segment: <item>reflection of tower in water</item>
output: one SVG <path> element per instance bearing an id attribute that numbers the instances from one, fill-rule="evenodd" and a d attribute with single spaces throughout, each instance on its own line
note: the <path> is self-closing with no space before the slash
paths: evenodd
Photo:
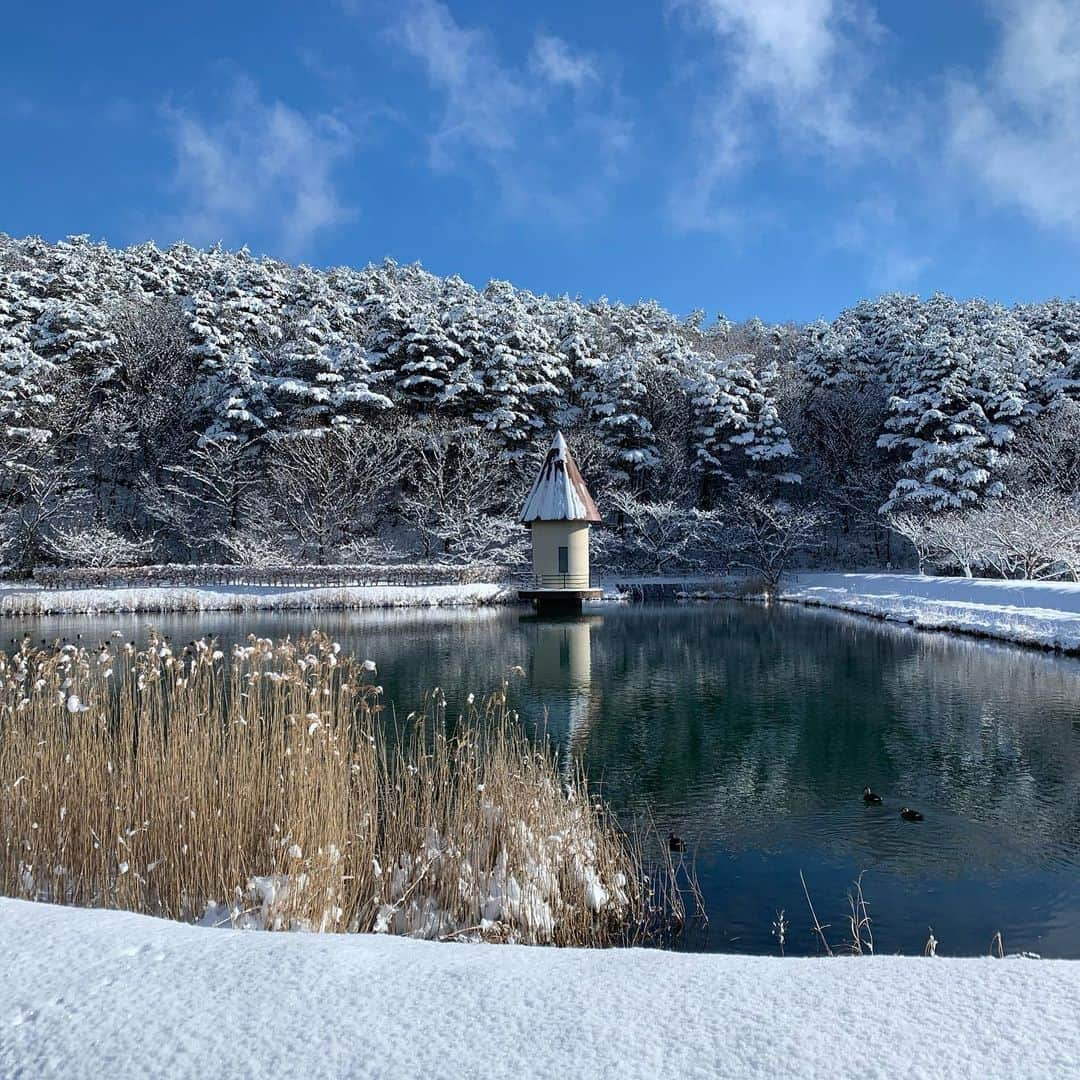
<path id="1" fill-rule="evenodd" d="M 594 704 L 591 673 L 591 633 L 593 627 L 603 625 L 603 616 L 591 615 L 561 619 L 541 619 L 534 616 L 524 616 L 521 623 L 532 624 L 534 632 L 529 674 L 530 684 L 548 715 L 548 727 L 553 738 L 568 746 L 581 739 L 587 734 Z"/>

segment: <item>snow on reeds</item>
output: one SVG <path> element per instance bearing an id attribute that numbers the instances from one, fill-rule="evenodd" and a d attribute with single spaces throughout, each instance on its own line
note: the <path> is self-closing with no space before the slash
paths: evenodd
<path id="1" fill-rule="evenodd" d="M 517 599 L 516 589 L 500 583 L 464 583 L 460 584 L 355 586 L 304 588 L 277 586 L 225 586 L 201 588 L 182 586 L 122 587 L 50 590 L 38 588 L 0 587 L 0 615 L 39 616 L 66 614 L 86 614 L 192 612 L 217 611 L 244 612 L 280 610 L 342 610 L 368 608 L 458 606 L 507 603 Z"/>
<path id="2" fill-rule="evenodd" d="M 506 684 L 462 718 L 447 718 L 441 693 L 430 694 L 423 710 L 398 726 L 386 722 L 373 663 L 343 656 L 338 645 L 319 633 L 298 641 L 250 638 L 225 657 L 212 640 L 174 648 L 155 634 L 144 651 L 115 641 L 94 649 L 29 647 L 0 656 L 0 892 L 7 895 L 231 925 L 334 931 L 379 931 L 434 938 L 466 938 L 574 945 L 634 941 L 664 917 L 681 917 L 678 895 L 644 877 L 639 849 L 615 824 L 579 772 L 568 782 L 548 749 L 530 742 L 507 703 Z"/>

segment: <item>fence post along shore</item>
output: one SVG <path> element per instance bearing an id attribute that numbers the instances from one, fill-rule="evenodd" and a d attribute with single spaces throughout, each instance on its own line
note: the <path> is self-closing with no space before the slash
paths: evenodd
<path id="1" fill-rule="evenodd" d="M 512 576 L 507 567 L 491 563 L 457 564 L 420 563 L 383 565 L 363 564 L 255 566 L 224 564 L 168 564 L 122 567 L 39 567 L 33 571 L 33 582 L 45 589 L 100 588 L 235 586 L 272 587 L 420 586 L 510 582 Z"/>

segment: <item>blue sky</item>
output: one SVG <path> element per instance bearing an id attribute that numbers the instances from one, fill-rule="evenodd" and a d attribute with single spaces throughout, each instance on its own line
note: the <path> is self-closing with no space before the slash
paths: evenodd
<path id="1" fill-rule="evenodd" d="M 1074 294 L 1080 241 L 1080 4 L 1074 0 L 679 0 L 526 4 L 456 0 L 186 3 L 13 4 L 5 14 L 5 58 L 0 79 L 0 231 L 56 238 L 80 232 L 121 245 L 141 240 L 214 242 L 322 265 L 396 258 L 481 283 L 495 276 L 538 291 L 631 299 L 653 297 L 676 311 L 803 320 L 832 315 L 863 297 L 894 289 L 1016 301 Z"/>

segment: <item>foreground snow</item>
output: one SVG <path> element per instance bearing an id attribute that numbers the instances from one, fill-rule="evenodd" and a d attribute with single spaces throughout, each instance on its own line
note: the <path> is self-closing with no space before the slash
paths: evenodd
<path id="1" fill-rule="evenodd" d="M 365 586 L 317 588 L 260 586 L 225 586 L 201 588 L 170 586 L 60 590 L 6 586 L 0 586 L 0 615 L 48 615 L 71 614 L 193 612 L 213 611 L 314 610 L 495 604 L 516 601 L 516 590 L 503 583 L 408 586 Z"/>
<path id="2" fill-rule="evenodd" d="M 872 615 L 928 629 L 945 630 L 973 634 L 1071 652 L 1080 652 L 1080 582 L 1042 582 L 887 574 L 847 573 L 800 573 L 787 579 L 780 593 L 782 599 Z"/>
<path id="3" fill-rule="evenodd" d="M 438 944 L 392 937 L 255 933 L 197 928 L 120 912 L 80 910 L 0 898 L 0 946 L 7 974 L 0 982 L 0 1075 L 7 1077 L 237 1077 L 285 1075 L 311 1077 L 686 1077 L 1038 1077 L 1075 1075 L 1080 1066 L 1080 963 L 1065 961 L 900 958 L 802 959 Z"/>

